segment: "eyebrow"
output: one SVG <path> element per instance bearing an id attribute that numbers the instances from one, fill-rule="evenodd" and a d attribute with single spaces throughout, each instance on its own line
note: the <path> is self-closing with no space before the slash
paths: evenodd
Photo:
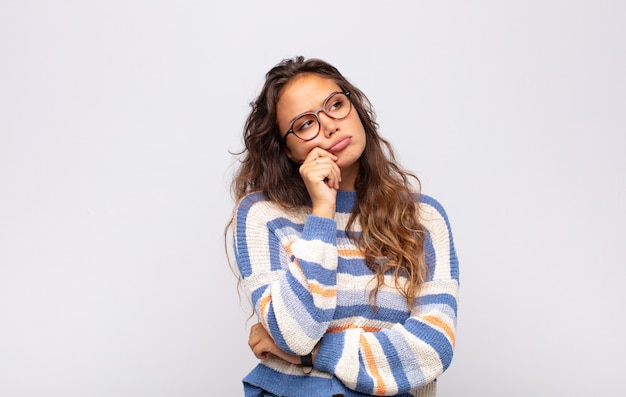
<path id="1" fill-rule="evenodd" d="M 316 112 L 314 111 L 307 111 L 299 114 L 289 121 L 289 124 L 293 124 L 293 122 L 300 117 L 307 114 L 313 114 Z M 322 107 L 320 108 L 323 108 L 323 106 L 329 98 L 335 94 L 342 92 L 343 91 L 332 91 L 322 102 Z"/>

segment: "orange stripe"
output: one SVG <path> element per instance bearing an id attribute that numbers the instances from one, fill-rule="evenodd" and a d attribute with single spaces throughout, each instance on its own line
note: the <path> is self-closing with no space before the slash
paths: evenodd
<path id="1" fill-rule="evenodd" d="M 339 255 L 343 257 L 362 257 L 364 256 L 362 251 L 357 249 L 346 250 L 338 249 L 338 255 Z"/>
<path id="2" fill-rule="evenodd" d="M 260 315 L 263 317 L 265 317 L 266 309 L 267 311 L 267 306 L 270 304 L 271 298 L 270 296 L 265 296 L 267 297 L 262 298 L 260 302 Z"/>
<path id="3" fill-rule="evenodd" d="M 332 298 L 336 297 L 337 292 L 336 289 L 328 289 L 321 286 L 317 284 L 310 284 L 309 287 L 311 292 L 315 294 L 320 295 L 326 298 Z"/>
<path id="4" fill-rule="evenodd" d="M 435 316 L 429 315 L 428 316 L 424 316 L 423 319 L 430 324 L 440 328 L 443 329 L 446 334 L 451 342 L 451 343 L 454 348 L 455 344 L 455 337 L 454 332 L 451 327 L 447 324 L 441 319 Z"/>
<path id="5" fill-rule="evenodd" d="M 362 348 L 364 352 L 365 360 L 370 370 L 375 381 L 376 395 L 384 395 L 386 391 L 386 386 L 377 368 L 372 350 L 364 335 L 361 335 L 360 342 Z"/>
<path id="6" fill-rule="evenodd" d="M 380 328 L 376 327 L 359 326 L 352 324 L 348 325 L 331 327 L 327 329 L 328 334 L 329 333 L 333 333 L 342 332 L 349 329 L 361 329 L 365 332 L 376 332 L 380 331 Z"/>

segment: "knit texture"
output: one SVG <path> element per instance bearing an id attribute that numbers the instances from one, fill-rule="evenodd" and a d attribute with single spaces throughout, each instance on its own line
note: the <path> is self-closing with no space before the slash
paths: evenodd
<path id="1" fill-rule="evenodd" d="M 244 290 L 252 302 L 255 313 L 281 349 L 295 355 L 307 355 L 320 340 L 313 371 L 306 376 L 300 367 L 274 357 L 263 360 L 243 379 L 246 397 L 260 397 L 264 389 L 278 396 L 293 397 L 326 397 L 335 394 L 350 396 L 436 396 L 436 379 L 451 363 L 454 348 L 459 284 L 458 263 L 449 222 L 443 207 L 434 199 L 425 195 L 420 196 L 420 220 L 426 229 L 425 256 L 429 272 L 414 306 L 409 310 L 391 275 L 385 277 L 385 285 L 378 290 L 376 312 L 370 305 L 370 291 L 377 285 L 373 273 L 365 264 L 363 254 L 346 234 L 345 228 L 356 201 L 356 192 L 338 191 L 337 208 L 334 220 L 310 215 L 311 207 L 301 207 L 288 211 L 269 201 L 260 193 L 249 194 L 238 203 L 234 218 L 234 251 Z M 360 233 L 359 224 L 355 221 L 354 232 Z"/>

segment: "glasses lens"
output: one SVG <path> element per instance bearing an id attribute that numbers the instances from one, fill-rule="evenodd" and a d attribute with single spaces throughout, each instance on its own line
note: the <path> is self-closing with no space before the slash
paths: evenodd
<path id="1" fill-rule="evenodd" d="M 325 113 L 331 117 L 337 119 L 341 119 L 347 117 L 350 112 L 351 108 L 351 104 L 348 98 L 345 94 L 341 93 L 337 93 L 329 98 L 326 103 L 325 108 Z"/>
<path id="2" fill-rule="evenodd" d="M 300 138 L 305 140 L 309 140 L 315 138 L 319 130 L 319 124 L 317 119 L 314 114 L 305 114 L 296 119 L 292 127 L 295 134 Z"/>

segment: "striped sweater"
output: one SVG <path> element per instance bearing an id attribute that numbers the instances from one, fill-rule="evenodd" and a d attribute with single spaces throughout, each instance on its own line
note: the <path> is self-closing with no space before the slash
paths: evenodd
<path id="1" fill-rule="evenodd" d="M 389 274 L 377 295 L 377 310 L 373 311 L 370 305 L 370 291 L 377 285 L 372 272 L 366 267 L 363 254 L 347 236 L 345 230 L 349 216 L 356 203 L 356 192 L 338 191 L 335 219 L 318 217 L 310 214 L 310 206 L 288 211 L 269 201 L 260 193 L 249 194 L 237 204 L 233 223 L 234 251 L 244 291 L 251 300 L 255 313 L 281 349 L 292 354 L 307 355 L 320 341 L 313 371 L 306 376 L 300 367 L 272 356 L 261 361 L 243 380 L 246 397 L 264 396 L 263 389 L 278 396 L 297 397 L 327 397 L 337 393 L 346 396 L 436 396 L 436 379 L 451 363 L 455 341 L 458 287 L 458 263 L 448 219 L 443 207 L 431 197 L 420 195 L 420 219 L 426 230 L 425 255 L 429 271 L 428 278 L 411 310 Z M 355 222 L 355 232 L 360 232 L 360 226 Z"/>

